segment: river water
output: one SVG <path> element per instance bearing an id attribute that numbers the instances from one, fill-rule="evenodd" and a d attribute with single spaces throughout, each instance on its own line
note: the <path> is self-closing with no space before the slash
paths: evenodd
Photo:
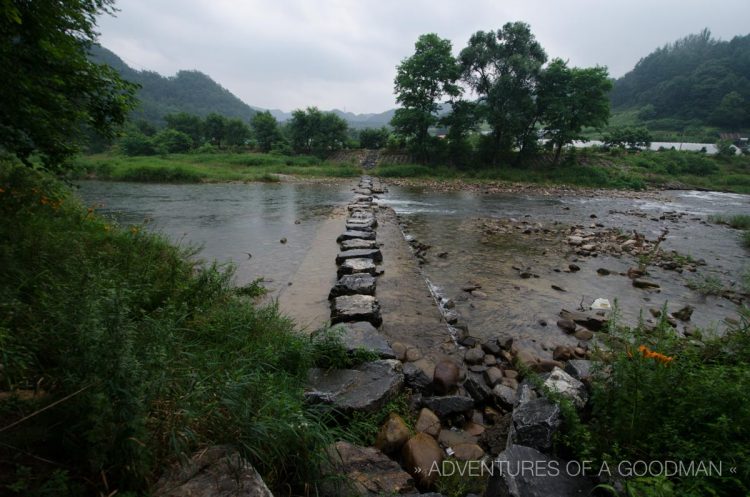
<path id="1" fill-rule="evenodd" d="M 750 214 L 750 196 L 700 192 L 666 192 L 658 198 L 650 195 L 639 198 L 529 194 L 487 194 L 463 192 L 438 192 L 415 188 L 392 187 L 380 200 L 399 214 L 404 232 L 431 246 L 421 271 L 439 293 L 454 300 L 472 335 L 486 338 L 505 331 L 545 350 L 549 341 L 560 342 L 560 333 L 554 325 L 561 307 L 572 310 L 599 297 L 618 301 L 624 321 L 633 324 L 650 307 L 660 307 L 667 301 L 671 311 L 689 303 L 696 308 L 692 323 L 700 327 L 722 329 L 724 319 L 736 317 L 736 306 L 724 298 L 703 296 L 685 286 L 689 280 L 715 276 L 728 286 L 736 285 L 747 266 L 747 251 L 740 246 L 738 231 L 704 222 L 710 214 Z M 351 183 L 312 183 L 163 185 L 86 181 L 79 184 L 79 194 L 85 202 L 124 225 L 146 223 L 148 229 L 162 232 L 175 242 L 202 246 L 201 258 L 235 263 L 239 285 L 263 276 L 273 296 L 285 287 L 297 270 L 319 226 L 335 208 L 351 198 Z M 666 226 L 670 231 L 663 247 L 707 262 L 694 273 L 678 274 L 672 271 L 653 270 L 650 278 L 662 285 L 659 294 L 633 288 L 629 279 L 615 274 L 635 265 L 633 259 L 602 256 L 575 260 L 582 270 L 576 273 L 561 272 L 574 258 L 555 237 L 529 239 L 516 233 L 488 236 L 477 227 L 483 218 L 510 218 L 544 226 L 590 225 L 593 214 L 604 227 L 638 232 L 655 239 Z M 460 289 L 468 280 L 481 284 L 484 297 L 475 298 Z M 518 268 L 528 268 L 540 277 L 520 279 Z M 609 269 L 614 275 L 604 277 L 597 274 L 599 268 Z M 669 212 L 684 213 L 679 217 L 658 218 Z M 567 290 L 563 292 L 550 288 L 553 284 Z"/>

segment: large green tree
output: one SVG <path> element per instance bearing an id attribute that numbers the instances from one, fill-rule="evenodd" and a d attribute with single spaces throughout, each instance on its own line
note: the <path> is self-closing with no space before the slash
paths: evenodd
<path id="1" fill-rule="evenodd" d="M 605 67 L 581 68 L 569 68 L 564 60 L 555 59 L 541 72 L 537 103 L 540 108 L 541 119 L 545 127 L 546 135 L 550 140 L 555 150 L 554 163 L 558 163 L 562 147 L 576 140 L 583 139 L 581 132 L 583 127 L 603 127 L 607 122 L 610 115 L 608 93 L 612 86 Z"/>
<path id="2" fill-rule="evenodd" d="M 494 151 L 493 162 L 497 161 L 498 153 L 507 153 L 516 148 L 522 153 L 527 145 L 536 142 L 535 127 L 540 116 L 537 98 L 539 76 L 547 59 L 546 54 L 531 32 L 527 24 L 520 22 L 506 23 L 500 30 L 486 32 L 480 31 L 471 36 L 467 47 L 462 50 L 459 57 L 464 82 L 477 94 L 480 114 L 491 127 Z"/>
<path id="3" fill-rule="evenodd" d="M 204 141 L 204 125 L 203 121 L 199 116 L 183 112 L 173 114 L 169 114 L 164 117 L 168 129 L 169 128 L 184 133 L 191 138 L 194 146 L 200 146 Z"/>
<path id="4" fill-rule="evenodd" d="M 343 148 L 348 139 L 347 131 L 349 125 L 341 118 L 332 112 L 322 112 L 314 106 L 304 111 L 300 109 L 294 111 L 288 126 L 288 131 L 292 147 L 296 153 L 303 153 L 312 154 L 323 157 L 336 150 Z"/>
<path id="5" fill-rule="evenodd" d="M 276 118 L 268 111 L 258 113 L 252 118 L 251 125 L 259 149 L 263 152 L 267 152 L 271 150 L 276 142 L 280 141 L 280 133 L 278 129 L 278 124 Z"/>
<path id="6" fill-rule="evenodd" d="M 109 67 L 93 63 L 87 57 L 88 50 L 96 39 L 95 24 L 97 15 L 113 12 L 113 0 L 68 0 L 52 1 L 4 0 L 0 5 L 0 65 L 3 69 L 0 84 L 0 148 L 15 155 L 28 164 L 32 154 L 38 153 L 47 169 L 58 169 L 64 160 L 76 152 L 84 135 L 92 130 L 106 137 L 112 137 L 123 122 L 134 103 L 135 86 L 125 82 Z"/>
<path id="7" fill-rule="evenodd" d="M 412 149 L 422 160 L 428 156 L 429 127 L 437 122 L 437 113 L 440 101 L 444 96 L 455 97 L 460 94 L 460 87 L 455 83 L 460 75 L 459 68 L 452 54 L 452 46 L 450 40 L 444 39 L 433 33 L 421 35 L 415 44 L 415 51 L 413 55 L 403 60 L 397 68 L 395 83 L 396 100 L 402 107 L 397 109 L 391 123 L 397 135 L 410 144 Z"/>

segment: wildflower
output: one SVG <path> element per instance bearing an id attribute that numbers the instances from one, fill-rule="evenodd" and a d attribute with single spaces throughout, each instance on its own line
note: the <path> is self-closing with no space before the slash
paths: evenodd
<path id="1" fill-rule="evenodd" d="M 642 345 L 638 347 L 638 351 L 642 354 L 643 357 L 649 359 L 653 359 L 667 366 L 674 358 L 670 356 L 665 355 L 661 353 L 650 350 L 646 345 Z"/>

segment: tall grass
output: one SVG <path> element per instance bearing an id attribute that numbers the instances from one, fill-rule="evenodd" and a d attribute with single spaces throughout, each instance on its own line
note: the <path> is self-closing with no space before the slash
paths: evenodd
<path id="1" fill-rule="evenodd" d="M 334 341 L 314 340 L 295 332 L 291 323 L 273 306 L 259 307 L 231 285 L 232 268 L 199 264 L 190 250 L 177 248 L 158 235 L 146 234 L 137 226 L 114 226 L 77 203 L 58 181 L 20 166 L 0 164 L 0 429 L 0 493 L 23 496 L 101 494 L 143 492 L 166 464 L 205 446 L 226 443 L 238 447 L 272 485 L 288 484 L 297 489 L 316 482 L 323 447 L 340 436 L 329 412 L 304 405 L 302 390 L 307 369 L 324 359 L 342 355 Z"/>

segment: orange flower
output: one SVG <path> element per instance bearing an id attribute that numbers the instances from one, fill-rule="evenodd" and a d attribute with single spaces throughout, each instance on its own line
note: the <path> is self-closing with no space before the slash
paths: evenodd
<path id="1" fill-rule="evenodd" d="M 647 346 L 642 345 L 637 348 L 644 358 L 653 359 L 665 365 L 666 365 L 673 361 L 674 358 L 651 350 Z"/>

